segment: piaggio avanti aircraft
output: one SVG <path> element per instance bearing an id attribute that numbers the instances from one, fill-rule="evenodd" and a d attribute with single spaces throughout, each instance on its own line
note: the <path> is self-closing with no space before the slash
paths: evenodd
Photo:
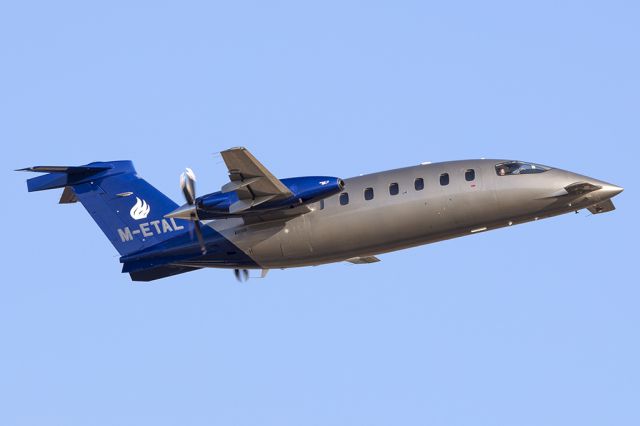
<path id="1" fill-rule="evenodd" d="M 426 164 L 365 175 L 343 180 L 333 176 L 311 176 L 277 179 L 246 148 L 232 148 L 221 153 L 229 172 L 230 181 L 217 192 L 196 197 L 194 173 L 188 168 L 179 181 L 186 201 L 181 207 L 137 175 L 131 161 L 96 162 L 81 166 L 37 166 L 20 170 L 47 173 L 27 180 L 29 192 L 63 187 L 60 204 L 80 201 L 121 255 L 122 270 L 136 281 L 149 281 L 202 268 L 233 268 L 238 279 L 247 279 L 250 269 L 262 270 L 263 277 L 270 268 L 286 268 L 344 261 L 359 264 L 378 262 L 378 254 L 545 218 L 587 208 L 593 215 L 615 210 L 611 198 L 623 191 L 621 187 L 571 172 L 527 162 L 483 159 Z"/>

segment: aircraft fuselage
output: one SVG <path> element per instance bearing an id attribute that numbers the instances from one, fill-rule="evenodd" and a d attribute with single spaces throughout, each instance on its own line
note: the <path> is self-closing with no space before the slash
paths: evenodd
<path id="1" fill-rule="evenodd" d="M 575 211 L 604 202 L 620 192 L 621 188 L 595 179 L 558 169 L 552 169 L 539 173 L 500 176 L 495 167 L 504 160 L 468 160 L 428 164 L 392 170 L 345 179 L 344 191 L 312 205 L 312 211 L 284 222 L 280 221 L 245 224 L 241 218 L 222 219 L 205 222 L 250 258 L 244 261 L 228 255 L 228 248 L 220 246 L 227 254 L 217 253 L 215 241 L 207 255 L 189 265 L 238 268 L 285 268 L 321 264 L 374 255 L 536 220 Z M 584 194 L 564 194 L 561 189 L 577 182 L 588 182 L 601 188 Z M 220 258 L 228 257 L 228 261 L 221 263 Z"/>

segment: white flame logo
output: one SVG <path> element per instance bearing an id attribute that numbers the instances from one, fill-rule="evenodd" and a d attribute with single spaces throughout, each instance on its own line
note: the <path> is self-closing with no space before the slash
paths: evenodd
<path id="1" fill-rule="evenodd" d="M 150 211 L 150 207 L 145 201 L 140 199 L 141 198 L 136 197 L 136 204 L 131 208 L 130 213 L 131 217 L 135 220 L 143 219 L 147 217 Z"/>

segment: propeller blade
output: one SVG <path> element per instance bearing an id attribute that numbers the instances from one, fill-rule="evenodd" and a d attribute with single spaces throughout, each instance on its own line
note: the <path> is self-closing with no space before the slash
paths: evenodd
<path id="1" fill-rule="evenodd" d="M 237 281 L 240 282 L 241 282 L 240 274 L 240 270 L 238 269 L 234 269 L 234 274 L 236 278 Z"/>
<path id="2" fill-rule="evenodd" d="M 195 233 L 197 237 L 200 248 L 203 255 L 207 253 L 207 252 L 199 220 L 193 221 Z"/>
<path id="3" fill-rule="evenodd" d="M 196 200 L 195 185 L 196 178 L 194 172 L 190 168 L 186 168 L 186 171 L 181 174 L 180 179 L 180 186 L 184 196 L 186 200 L 189 205 L 194 205 Z"/>
<path id="4" fill-rule="evenodd" d="M 207 253 L 206 247 L 200 223 L 197 212 L 195 184 L 196 179 L 195 174 L 190 168 L 186 168 L 185 172 L 182 173 L 180 177 L 180 186 L 187 203 L 192 208 L 180 210 L 183 208 L 175 210 L 189 215 L 189 219 L 193 222 L 193 226 L 189 230 L 191 239 L 193 240 L 193 233 L 195 232 L 201 251 L 203 255 Z"/>

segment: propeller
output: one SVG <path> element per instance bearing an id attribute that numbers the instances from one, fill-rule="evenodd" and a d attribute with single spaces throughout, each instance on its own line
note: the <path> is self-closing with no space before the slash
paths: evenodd
<path id="1" fill-rule="evenodd" d="M 194 173 L 190 168 L 186 168 L 185 172 L 182 173 L 180 177 L 180 186 L 187 204 L 193 207 L 190 211 L 189 216 L 193 224 L 193 229 L 195 232 L 201 251 L 203 255 L 207 253 L 201 228 L 200 221 L 197 214 L 195 187 L 196 178 Z"/>
<path id="2" fill-rule="evenodd" d="M 244 282 L 248 280 L 249 278 L 249 271 L 246 269 L 234 269 L 234 274 L 238 282 Z"/>

